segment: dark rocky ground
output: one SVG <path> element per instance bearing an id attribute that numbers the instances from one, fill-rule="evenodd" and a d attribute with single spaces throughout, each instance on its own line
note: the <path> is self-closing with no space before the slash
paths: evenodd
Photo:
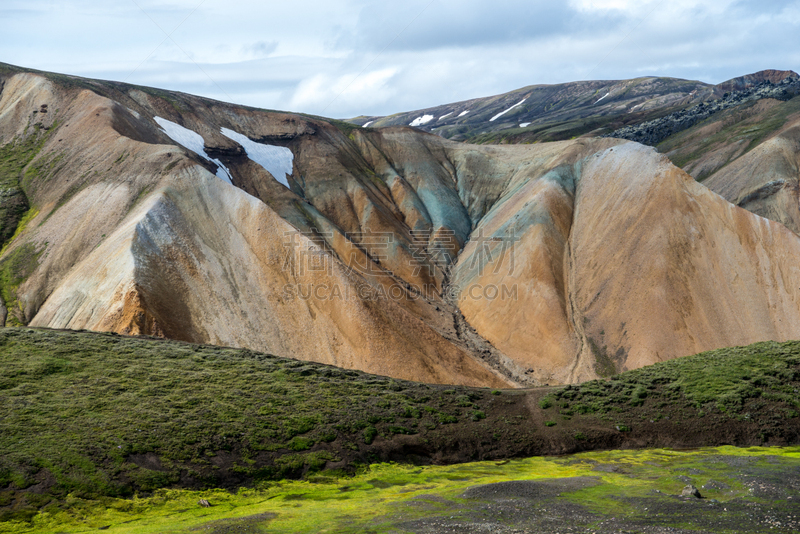
<path id="1" fill-rule="evenodd" d="M 800 93 L 800 78 L 794 77 L 789 77 L 776 84 L 765 81 L 753 87 L 737 91 L 729 91 L 720 99 L 700 103 L 690 108 L 674 112 L 664 117 L 618 129 L 612 133 L 601 136 L 625 139 L 652 146 L 656 145 L 675 134 L 687 129 L 719 112 L 753 101 L 768 98 L 780 100 L 788 100 Z"/>
<path id="2" fill-rule="evenodd" d="M 731 485 L 708 478 L 708 474 L 698 470 L 684 477 L 688 481 L 704 481 L 698 489 L 710 497 L 699 498 L 665 494 L 654 488 L 649 496 L 626 497 L 624 491 L 614 498 L 623 508 L 604 512 L 594 506 L 579 503 L 568 494 L 585 489 L 602 490 L 604 483 L 599 477 L 580 477 L 541 481 L 519 481 L 477 486 L 469 489 L 461 495 L 470 504 L 445 502 L 446 509 L 431 517 L 397 524 L 397 532 L 434 533 L 462 533 L 487 532 L 508 534 L 589 532 L 598 534 L 637 533 L 752 533 L 756 532 L 795 533 L 800 531 L 800 462 L 770 457 L 763 461 L 746 457 L 721 456 L 709 458 L 710 464 L 723 463 L 730 469 L 732 478 L 746 488 L 746 495 L 723 501 L 725 493 L 732 490 Z M 606 466 L 598 463 L 596 469 L 601 472 Z"/>
<path id="3" fill-rule="evenodd" d="M 797 533 L 800 529 L 800 458 L 797 454 L 764 454 L 764 450 L 739 450 L 727 448 L 717 450 L 679 451 L 653 451 L 591 455 L 565 456 L 556 460 L 564 470 L 574 468 L 578 476 L 532 480 L 524 479 L 468 486 L 455 494 L 444 487 L 432 485 L 425 492 L 387 506 L 383 510 L 356 520 L 343 515 L 341 520 L 319 526 L 322 532 L 410 533 L 431 534 L 447 533 L 548 534 L 592 533 L 596 534 Z M 215 534 L 258 532 L 277 532 L 273 514 L 261 514 L 232 521 L 215 521 L 191 530 Z M 681 496 L 681 488 L 687 485 L 697 487 L 701 497 Z M 392 500 L 391 489 L 383 496 Z M 414 491 L 395 488 L 394 492 Z"/>

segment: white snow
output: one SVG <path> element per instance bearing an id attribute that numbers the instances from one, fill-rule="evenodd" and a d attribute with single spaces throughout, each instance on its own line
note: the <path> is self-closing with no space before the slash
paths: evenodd
<path id="1" fill-rule="evenodd" d="M 526 122 L 524 123 L 520 123 L 520 127 L 524 128 L 530 125 L 532 123 L 530 122 Z"/>
<path id="2" fill-rule="evenodd" d="M 366 128 L 370 126 L 368 125 L 370 125 L 375 121 L 370 121 L 362 125 L 362 128 Z"/>
<path id="3" fill-rule="evenodd" d="M 440 121 L 448 117 L 454 113 L 452 112 L 451 112 L 439 117 L 438 121 Z"/>
<path id="4" fill-rule="evenodd" d="M 490 122 L 492 122 L 509 112 L 515 108 L 523 104 L 527 99 L 528 98 L 524 98 L 523 100 L 507 109 L 496 115 L 490 119 Z"/>
<path id="5" fill-rule="evenodd" d="M 280 183 L 286 187 L 290 188 L 287 177 L 292 175 L 293 169 L 293 154 L 290 149 L 284 147 L 264 144 L 253 141 L 246 136 L 226 128 L 222 128 L 221 133 L 230 139 L 240 144 L 245 150 L 250 159 L 261 166 L 266 170 Z"/>
<path id="6" fill-rule="evenodd" d="M 215 164 L 218 168 L 216 174 L 219 178 L 229 183 L 232 183 L 230 171 L 219 160 L 209 157 L 204 148 L 205 142 L 202 136 L 193 131 L 163 118 L 157 116 L 153 119 L 162 129 L 167 136 L 171 139 L 204 159 Z"/>
<path id="7" fill-rule="evenodd" d="M 458 118 L 462 117 L 469 113 L 470 111 L 471 110 L 466 110 L 462 112 L 458 115 Z"/>
<path id="8" fill-rule="evenodd" d="M 430 122 L 435 118 L 433 115 L 428 115 L 426 114 L 413 120 L 409 125 L 413 127 L 421 126 L 426 124 Z"/>
<path id="9" fill-rule="evenodd" d="M 593 105 L 596 104 L 605 98 L 610 95 L 610 93 L 606 93 L 605 95 L 596 101 Z"/>

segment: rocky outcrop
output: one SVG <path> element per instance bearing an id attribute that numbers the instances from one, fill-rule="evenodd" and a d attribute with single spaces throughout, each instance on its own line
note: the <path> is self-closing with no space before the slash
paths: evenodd
<path id="1" fill-rule="evenodd" d="M 777 83 L 773 83 L 768 79 L 762 81 L 756 85 L 745 89 L 728 92 L 720 99 L 700 103 L 690 108 L 674 112 L 665 117 L 622 128 L 602 136 L 631 140 L 647 145 L 654 146 L 668 138 L 695 125 L 724 110 L 742 105 L 747 102 L 769 98 L 780 100 L 788 100 L 800 93 L 800 77 L 795 76 L 785 77 Z"/>
<path id="2" fill-rule="evenodd" d="M 783 70 L 767 69 L 755 73 L 734 78 L 716 85 L 717 94 L 721 94 L 725 92 L 738 91 L 749 89 L 765 82 L 772 84 L 778 84 L 789 78 L 797 78 L 799 74 L 790 70 Z"/>

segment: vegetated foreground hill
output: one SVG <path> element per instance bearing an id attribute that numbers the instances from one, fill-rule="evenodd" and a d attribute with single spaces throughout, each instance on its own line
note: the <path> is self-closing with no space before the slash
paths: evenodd
<path id="1" fill-rule="evenodd" d="M 783 226 L 736 208 L 695 181 L 651 148 L 618 139 L 588 139 L 523 146 L 480 146 L 457 143 L 410 128 L 363 128 L 325 119 L 253 109 L 177 93 L 6 67 L 0 69 L 0 176 L 4 193 L 0 200 L 0 295 L 7 311 L 6 324 L 152 335 L 192 342 L 234 346 L 415 381 L 497 387 L 578 382 L 706 350 L 761 341 L 794 339 L 800 329 L 800 240 Z"/>
<path id="2" fill-rule="evenodd" d="M 765 70 L 715 85 L 694 81 L 662 77 L 645 77 L 627 80 L 585 81 L 551 85 L 533 85 L 500 95 L 476 99 L 382 117 L 364 116 L 349 120 L 356 125 L 369 127 L 404 126 L 410 125 L 449 139 L 482 143 L 525 143 L 544 141 L 564 140 L 587 134 L 596 135 L 616 130 L 628 125 L 636 125 L 707 101 L 721 98 L 727 93 L 747 90 L 764 82 L 775 83 L 799 76 L 792 71 Z"/>
<path id="3" fill-rule="evenodd" d="M 269 480 L 326 472 L 333 475 L 351 473 L 360 465 L 388 460 L 424 464 L 438 464 L 616 448 L 794 444 L 800 439 L 800 342 L 766 343 L 691 356 L 577 386 L 516 390 L 425 385 L 235 349 L 94 333 L 8 328 L 0 330 L 0 521 L 27 520 L 40 510 L 62 506 L 68 493 L 72 499 L 140 495 L 164 487 L 202 488 L 215 487 L 234 488 Z"/>

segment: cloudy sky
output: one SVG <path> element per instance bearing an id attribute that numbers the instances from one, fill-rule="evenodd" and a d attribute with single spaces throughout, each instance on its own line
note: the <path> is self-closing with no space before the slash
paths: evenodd
<path id="1" fill-rule="evenodd" d="M 526 85 L 592 79 L 621 79 L 649 75 L 673 76 L 716 83 L 732 77 L 768 68 L 800 70 L 800 0 L 657 0 L 407 0 L 401 3 L 382 0 L 0 0 L 0 61 L 26 67 L 172 89 L 264 108 L 306 112 L 342 118 L 360 115 L 381 115 L 510 91 Z"/>

